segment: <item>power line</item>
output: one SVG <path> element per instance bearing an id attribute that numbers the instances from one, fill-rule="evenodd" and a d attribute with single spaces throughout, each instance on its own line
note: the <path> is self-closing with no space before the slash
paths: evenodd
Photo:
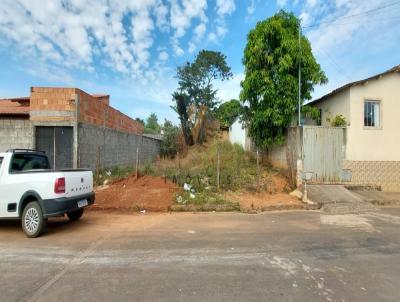
<path id="1" fill-rule="evenodd" d="M 323 55 L 331 62 L 331 66 L 333 66 L 336 70 L 340 77 L 346 81 L 347 81 L 351 82 L 352 80 L 344 70 L 342 67 L 340 67 L 338 63 L 327 53 L 321 49 L 317 49 L 316 51 Z"/>
<path id="2" fill-rule="evenodd" d="M 303 28 L 309 28 L 314 27 L 325 24 L 331 24 L 339 21 L 345 19 L 347 19 L 355 17 L 367 15 L 377 11 L 391 7 L 396 5 L 400 3 L 400 1 L 396 1 L 379 7 L 355 14 L 340 17 L 334 20 L 329 21 L 325 21 L 313 24 L 308 26 L 304 26 Z"/>
<path id="3" fill-rule="evenodd" d="M 369 18 L 368 23 L 380 23 L 380 22 L 384 23 L 390 21 L 396 20 L 400 20 L 400 15 L 398 16 L 394 16 L 390 18 L 378 19 L 370 19 Z M 335 22 L 334 24 L 338 26 L 342 25 L 355 24 L 359 24 L 359 21 L 347 20 L 349 21 L 341 22 Z M 331 24 L 323 24 L 322 25 L 328 26 Z M 307 27 L 301 27 L 304 29 Z"/>

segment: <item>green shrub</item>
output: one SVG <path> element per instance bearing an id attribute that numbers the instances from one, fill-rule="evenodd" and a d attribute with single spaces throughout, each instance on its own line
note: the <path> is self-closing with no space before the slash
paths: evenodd
<path id="1" fill-rule="evenodd" d="M 332 119 L 328 118 L 327 121 L 328 122 L 330 123 L 332 127 L 345 127 L 347 126 L 347 122 L 345 118 L 345 117 L 340 114 L 338 115 L 337 115 Z"/>

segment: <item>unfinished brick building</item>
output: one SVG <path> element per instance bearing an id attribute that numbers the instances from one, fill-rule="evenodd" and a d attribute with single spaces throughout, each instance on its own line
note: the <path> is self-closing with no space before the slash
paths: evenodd
<path id="1" fill-rule="evenodd" d="M 25 148 L 45 150 L 54 168 L 74 168 L 79 167 L 91 169 L 133 165 L 136 160 L 136 153 L 139 149 L 139 161 L 143 162 L 152 160 L 159 154 L 160 140 L 142 136 L 143 128 L 140 123 L 115 109 L 109 105 L 109 95 L 91 95 L 77 88 L 31 87 L 30 97 L 4 99 L 0 99 L 0 152 L 13 148 Z"/>

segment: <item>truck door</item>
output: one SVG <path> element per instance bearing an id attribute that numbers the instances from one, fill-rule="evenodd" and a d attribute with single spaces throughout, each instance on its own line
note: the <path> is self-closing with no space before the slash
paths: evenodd
<path id="1" fill-rule="evenodd" d="M 5 191 L 6 191 L 2 184 L 1 180 L 2 178 L 2 167 L 3 157 L 0 157 L 0 217 L 4 217 L 4 211 L 6 203 L 4 193 L 5 195 Z"/>

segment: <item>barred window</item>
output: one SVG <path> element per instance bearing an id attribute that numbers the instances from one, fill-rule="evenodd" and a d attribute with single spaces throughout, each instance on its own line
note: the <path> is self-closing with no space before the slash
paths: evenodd
<path id="1" fill-rule="evenodd" d="M 368 100 L 364 102 L 364 126 L 367 127 L 380 127 L 380 102 L 378 101 L 374 101 Z"/>

